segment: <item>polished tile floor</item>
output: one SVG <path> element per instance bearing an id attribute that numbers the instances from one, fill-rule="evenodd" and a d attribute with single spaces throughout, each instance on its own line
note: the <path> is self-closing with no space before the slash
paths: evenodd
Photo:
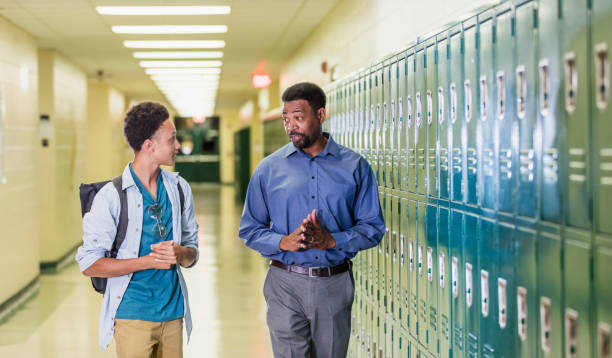
<path id="1" fill-rule="evenodd" d="M 184 271 L 189 290 L 194 326 L 191 340 L 184 348 L 184 357 L 243 357 L 266 358 L 272 356 L 268 333 L 265 321 L 265 303 L 261 294 L 266 270 L 266 261 L 256 253 L 246 248 L 237 233 L 242 205 L 236 204 L 234 188 L 227 186 L 203 185 L 193 187 L 200 230 L 200 260 L 196 267 Z M 21 358 L 84 357 L 115 357 L 115 348 L 113 343 L 105 353 L 97 347 L 97 331 L 101 297 L 92 290 L 88 279 L 80 274 L 75 263 L 56 274 L 40 276 L 38 294 L 0 326 L 0 357 Z"/>

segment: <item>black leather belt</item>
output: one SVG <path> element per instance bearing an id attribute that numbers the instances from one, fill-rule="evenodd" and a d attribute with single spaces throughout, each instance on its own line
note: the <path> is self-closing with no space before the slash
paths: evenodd
<path id="1" fill-rule="evenodd" d="M 286 265 L 279 261 L 275 260 L 271 260 L 270 265 L 292 272 L 300 274 L 307 275 L 310 277 L 328 277 L 348 271 L 351 267 L 351 262 L 347 261 L 339 265 L 331 267 L 307 267 L 295 265 Z"/>

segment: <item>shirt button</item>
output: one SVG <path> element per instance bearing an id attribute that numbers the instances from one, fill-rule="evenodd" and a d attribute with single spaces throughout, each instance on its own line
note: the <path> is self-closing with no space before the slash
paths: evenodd
<path id="1" fill-rule="evenodd" d="M 137 228 L 134 230 L 137 232 L 140 230 Z"/>
<path id="2" fill-rule="evenodd" d="M 312 198 L 313 199 L 316 197 L 313 195 Z"/>
<path id="3" fill-rule="evenodd" d="M 311 161 L 314 161 L 314 158 L 311 158 Z"/>
<path id="4" fill-rule="evenodd" d="M 318 260 L 319 259 L 318 256 L 314 256 L 316 257 L 314 258 Z"/>
<path id="5" fill-rule="evenodd" d="M 121 296 L 117 296 L 117 299 L 121 299 Z"/>
<path id="6" fill-rule="evenodd" d="M 312 176 L 312 179 L 315 179 L 315 176 Z"/>
<path id="7" fill-rule="evenodd" d="M 137 206 L 139 209 L 141 206 L 140 202 Z"/>

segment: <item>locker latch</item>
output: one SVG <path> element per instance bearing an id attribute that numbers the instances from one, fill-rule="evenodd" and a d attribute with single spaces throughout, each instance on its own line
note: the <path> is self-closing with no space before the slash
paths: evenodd
<path id="1" fill-rule="evenodd" d="M 578 358 L 578 312 L 570 308 L 567 308 L 565 316 L 566 324 L 566 358 Z"/>
<path id="2" fill-rule="evenodd" d="M 458 260 L 457 258 L 453 256 L 452 259 L 451 268 L 452 290 L 453 298 L 457 298 L 458 296 Z"/>
<path id="3" fill-rule="evenodd" d="M 607 323 L 601 322 L 598 326 L 598 358 L 611 358 L 611 327 Z"/>
<path id="4" fill-rule="evenodd" d="M 444 91 L 443 87 L 439 87 L 438 90 L 438 120 L 441 125 L 444 121 Z"/>
<path id="5" fill-rule="evenodd" d="M 516 81 L 517 81 L 516 85 L 517 97 L 516 96 L 517 104 L 517 114 L 520 119 L 522 119 L 525 117 L 526 109 L 526 103 L 527 85 L 525 69 L 525 66 L 522 65 L 516 68 Z"/>
<path id="6" fill-rule="evenodd" d="M 409 268 L 412 273 L 414 270 L 414 256 L 413 247 L 413 243 L 411 240 L 409 243 Z"/>
<path id="7" fill-rule="evenodd" d="M 549 69 L 548 60 L 545 59 L 540 61 L 539 66 L 539 86 L 540 108 L 540 113 L 545 116 L 547 115 L 549 106 L 549 93 L 550 89 L 549 74 Z"/>
<path id="8" fill-rule="evenodd" d="M 545 353 L 549 353 L 551 349 L 551 336 L 550 338 L 551 330 L 551 300 L 546 297 L 541 297 L 540 302 L 540 311 L 541 341 L 541 345 L 542 349 Z"/>
<path id="9" fill-rule="evenodd" d="M 576 55 L 573 51 L 564 55 L 565 71 L 565 104 L 567 112 L 571 114 L 575 111 L 577 101 L 578 81 L 577 62 Z"/>
<path id="10" fill-rule="evenodd" d="M 402 235 L 400 235 L 400 266 L 403 267 L 404 265 L 405 258 L 404 253 L 404 243 L 405 237 L 402 233 Z"/>
<path id="11" fill-rule="evenodd" d="M 487 317 L 489 313 L 489 280 L 488 282 L 489 274 L 487 270 L 481 270 L 480 279 L 481 277 L 481 312 L 483 317 Z"/>
<path id="12" fill-rule="evenodd" d="M 433 281 L 433 250 L 431 247 L 427 247 L 427 273 L 428 281 L 431 282 Z"/>
<path id="13" fill-rule="evenodd" d="M 480 89 L 480 106 L 481 120 L 486 122 L 487 118 L 487 93 L 488 95 L 487 88 L 487 81 L 486 76 L 481 76 L 479 81 Z"/>
<path id="14" fill-rule="evenodd" d="M 428 125 L 431 125 L 433 121 L 433 103 L 432 94 L 431 90 L 428 90 L 427 93 L 427 119 Z"/>
<path id="15" fill-rule="evenodd" d="M 421 93 L 419 92 L 417 93 L 416 94 L 416 128 L 420 128 L 422 124 L 422 106 Z M 418 137 L 416 140 L 418 141 Z"/>
<path id="16" fill-rule="evenodd" d="M 608 47 L 606 43 L 600 43 L 595 46 L 595 56 L 596 86 L 595 90 L 597 102 L 597 106 L 600 110 L 604 110 L 607 106 L 609 98 L 609 68 Z"/>
<path id="17" fill-rule="evenodd" d="M 468 123 L 471 120 L 472 116 L 472 95 L 471 84 L 470 80 L 466 80 L 464 83 L 465 99 L 465 118 Z"/>
<path id="18" fill-rule="evenodd" d="M 457 118 L 457 92 L 455 83 L 450 84 L 450 98 L 451 102 L 450 107 L 451 123 L 454 124 Z"/>
<path id="19" fill-rule="evenodd" d="M 465 272 L 466 278 L 465 276 L 466 284 L 466 303 L 468 307 L 472 306 L 473 299 L 472 301 L 473 293 L 473 285 L 472 268 L 472 264 L 470 263 L 466 263 L 465 268 Z"/>
<path id="20" fill-rule="evenodd" d="M 498 278 L 498 308 L 499 324 L 500 328 L 504 329 L 507 324 L 507 281 L 502 278 Z"/>
<path id="21" fill-rule="evenodd" d="M 441 288 L 445 288 L 445 255 L 442 251 L 440 254 L 439 252 L 439 270 L 440 282 L 440 286 Z"/>
<path id="22" fill-rule="evenodd" d="M 505 75 L 503 71 L 499 71 L 497 74 L 497 116 L 499 120 L 503 119 L 505 114 L 506 96 L 505 79 Z"/>
<path id="23" fill-rule="evenodd" d="M 519 286 L 517 289 L 517 293 L 518 325 L 518 334 L 521 340 L 521 341 L 525 341 L 527 337 L 527 308 L 528 310 L 527 301 L 527 292 L 526 288 Z"/>
<path id="24" fill-rule="evenodd" d="M 419 275 L 422 275 L 423 270 L 422 265 L 422 258 L 423 260 L 422 253 L 422 246 L 420 243 L 418 246 L 418 253 L 417 251 L 418 259 L 418 271 Z"/>

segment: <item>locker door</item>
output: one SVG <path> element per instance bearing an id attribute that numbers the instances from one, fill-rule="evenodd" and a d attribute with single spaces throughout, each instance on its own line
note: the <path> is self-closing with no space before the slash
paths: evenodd
<path id="1" fill-rule="evenodd" d="M 397 132 L 398 138 L 397 140 L 399 152 L 399 162 L 395 168 L 400 169 L 397 171 L 398 179 L 398 184 L 401 191 L 407 191 L 408 189 L 407 177 L 408 159 L 408 144 L 409 142 L 407 136 L 409 132 L 407 129 L 407 106 L 406 102 L 407 94 L 407 80 L 408 62 L 405 56 L 407 54 L 403 54 L 399 60 L 398 71 L 399 75 L 398 84 L 398 96 L 397 101 L 398 113 Z"/>
<path id="2" fill-rule="evenodd" d="M 397 139 L 396 131 L 397 125 L 397 95 L 398 71 L 397 62 L 395 58 L 394 59 L 390 66 L 389 75 L 389 91 L 388 98 L 389 110 L 388 108 L 389 123 L 388 136 L 389 136 L 387 168 L 387 184 L 388 188 L 399 189 L 395 179 L 398 160 L 397 156 L 399 152 L 398 151 L 396 139 Z"/>
<path id="3" fill-rule="evenodd" d="M 357 86 L 358 80 L 356 76 L 352 76 L 350 80 L 350 101 L 349 105 L 350 111 L 350 148 L 357 152 L 358 152 L 357 139 L 357 118 L 358 114 L 357 110 L 356 101 L 358 97 L 357 90 Z"/>
<path id="4" fill-rule="evenodd" d="M 515 64 L 514 55 L 515 51 L 514 38 L 514 13 L 509 10 L 497 16 L 497 34 L 495 52 L 497 71 L 495 80 L 496 128 L 496 136 L 498 143 L 498 180 L 499 184 L 498 199 L 498 207 L 499 211 L 513 216 L 515 203 L 514 194 L 516 179 L 515 171 L 516 165 L 516 154 L 514 145 L 517 134 L 516 108 L 514 104 L 515 84 Z"/>
<path id="5" fill-rule="evenodd" d="M 462 40 L 463 41 L 462 33 L 454 29 L 450 29 L 450 41 L 449 58 L 450 56 L 449 73 L 449 99 L 450 123 L 452 134 L 450 137 L 451 155 L 451 197 L 454 202 L 463 202 L 463 167 L 464 159 L 462 147 L 463 101 L 464 97 Z"/>
<path id="6" fill-rule="evenodd" d="M 417 314 L 418 312 L 418 302 L 417 293 L 418 281 L 417 252 L 417 203 L 413 200 L 408 200 L 408 210 L 409 214 L 408 221 L 408 232 L 409 236 L 408 245 L 408 255 L 410 284 L 410 310 L 409 323 L 410 333 L 414 338 L 418 337 L 418 333 L 417 329 L 419 318 Z"/>
<path id="7" fill-rule="evenodd" d="M 494 42 L 493 19 L 490 13 L 482 16 L 482 23 L 479 24 L 480 42 L 480 75 L 478 85 L 479 93 L 478 100 L 479 104 L 481 145 L 481 159 L 479 164 L 480 180 L 482 188 L 481 196 L 482 200 L 481 203 L 484 208 L 495 210 L 497 206 L 497 182 L 496 169 L 497 155 L 494 137 L 496 120 L 494 115 L 493 94 L 495 82 L 495 68 L 493 50 Z"/>
<path id="8" fill-rule="evenodd" d="M 365 74 L 363 71 L 360 75 L 358 87 L 358 119 L 359 123 L 358 130 L 358 146 L 360 155 L 367 159 L 365 148 L 365 137 L 366 119 L 365 86 L 366 83 L 365 78 Z"/>
<path id="9" fill-rule="evenodd" d="M 414 137 L 415 118 L 416 114 L 415 109 L 415 72 L 416 66 L 414 49 L 410 49 L 407 59 L 407 63 L 408 69 L 406 83 L 406 92 L 407 96 L 405 100 L 406 108 L 406 139 L 408 151 L 408 160 L 407 177 L 408 191 L 412 193 L 416 193 L 416 147 Z"/>
<path id="10" fill-rule="evenodd" d="M 560 82 L 563 75 L 559 37 L 560 29 L 558 19 L 558 0 L 539 0 L 538 19 L 541 39 L 538 43 L 540 57 L 538 65 L 539 78 L 538 85 L 538 111 L 539 119 L 542 124 L 541 138 L 542 146 L 542 161 L 541 174 L 542 180 L 540 197 L 546 198 L 546 205 L 541 205 L 542 220 L 558 223 L 562 223 L 562 192 L 560 179 L 560 157 L 564 150 L 564 126 L 563 103 L 559 100 L 563 93 Z"/>
<path id="11" fill-rule="evenodd" d="M 381 175 L 381 171 L 379 163 L 380 162 L 381 142 L 382 121 L 380 117 L 382 112 L 381 107 L 381 103 L 382 99 L 380 95 L 382 69 L 380 64 L 375 66 L 373 74 L 373 88 L 371 97 L 372 99 L 372 111 L 374 122 L 373 131 L 374 129 L 373 142 L 373 164 L 372 168 L 376 176 L 378 185 L 382 187 L 384 182 Z"/>
<path id="12" fill-rule="evenodd" d="M 382 305 L 382 296 L 384 296 L 384 292 L 381 292 L 380 272 L 380 268 L 382 263 L 382 257 L 381 259 L 386 238 L 386 232 L 381 243 L 374 248 L 375 252 L 373 254 L 373 290 L 374 300 L 378 305 Z M 379 187 L 379 199 L 380 197 L 383 213 L 384 211 L 385 197 L 384 192 L 384 188 Z"/>
<path id="13" fill-rule="evenodd" d="M 497 343 L 500 332 L 500 328 L 498 324 L 497 299 L 496 285 L 498 274 L 498 262 L 500 258 L 497 224 L 495 219 L 489 218 L 481 217 L 479 221 L 479 246 L 480 262 L 479 269 L 474 276 L 474 280 L 478 280 L 480 284 L 480 289 L 479 294 L 474 294 L 473 300 L 477 298 L 480 302 L 479 321 L 481 353 L 483 357 L 496 356 L 498 348 Z"/>
<path id="14" fill-rule="evenodd" d="M 438 38 L 437 90 L 437 112 L 438 130 L 439 152 L 439 195 L 441 199 L 448 200 L 450 191 L 449 178 L 449 153 L 450 149 L 449 144 L 449 135 L 453 135 L 449 131 L 449 83 L 448 79 L 449 51 L 449 42 L 446 36 Z"/>
<path id="15" fill-rule="evenodd" d="M 563 314 L 565 322 L 565 330 L 564 335 L 565 345 L 564 349 L 566 358 L 591 357 L 591 319 L 590 315 L 591 297 L 590 293 L 591 287 L 591 275 L 590 266 L 591 244 L 590 232 L 586 232 L 568 228 L 565 231 L 564 259 L 565 271 L 564 300 L 565 308 Z"/>
<path id="16" fill-rule="evenodd" d="M 381 118 L 382 122 L 381 137 L 380 163 L 382 183 L 386 187 L 390 188 L 391 179 L 389 175 L 390 165 L 390 105 L 390 88 L 391 64 L 388 60 L 384 62 L 384 67 L 381 76 L 381 82 L 380 93 L 382 98 L 381 103 Z"/>
<path id="17" fill-rule="evenodd" d="M 609 278 L 612 277 L 612 240 L 609 238 L 599 237 L 597 241 L 597 249 L 595 252 L 595 287 L 597 307 L 597 315 L 595 320 L 597 332 L 596 348 L 597 357 L 610 357 L 610 339 L 612 320 L 612 307 L 609 302 L 612 302 L 612 287 L 609 283 Z"/>
<path id="18" fill-rule="evenodd" d="M 535 4 L 531 2 L 516 8 L 516 35 L 517 47 L 522 50 L 516 52 L 517 59 L 515 72 L 516 86 L 515 94 L 516 100 L 516 111 L 519 123 L 519 149 L 518 198 L 518 215 L 531 218 L 536 216 L 538 199 L 536 187 L 538 170 L 537 166 L 535 138 L 539 136 L 539 127 L 537 121 L 537 99 L 535 95 L 537 91 L 537 64 L 536 60 L 537 38 L 537 24 Z"/>
<path id="19" fill-rule="evenodd" d="M 496 287 L 491 290 L 498 298 L 494 301 L 497 307 L 491 306 L 498 314 L 497 320 L 499 331 L 497 339 L 498 352 L 501 357 L 516 357 L 515 347 L 515 340 L 517 329 L 516 299 L 514 299 L 516 290 L 514 275 L 515 268 L 514 263 L 514 249 L 516 228 L 513 224 L 501 223 L 498 228 L 499 240 L 498 250 L 499 254 L 498 278 L 492 282 Z"/>
<path id="20" fill-rule="evenodd" d="M 417 205 L 417 244 L 416 248 L 417 270 L 417 282 L 418 312 L 417 331 L 419 343 L 426 347 L 428 344 L 427 340 L 429 320 L 429 306 L 427 300 L 427 264 L 426 260 L 427 248 L 426 225 L 426 204 L 422 201 L 418 201 Z"/>
<path id="21" fill-rule="evenodd" d="M 395 251 L 394 245 L 396 241 L 395 235 L 393 231 L 395 224 L 396 215 L 395 214 L 395 204 L 394 197 L 392 193 L 392 189 L 386 188 L 385 190 L 387 198 L 387 203 L 386 212 L 389 217 L 389 227 L 388 238 L 385 254 L 385 275 L 386 279 L 385 286 L 386 290 L 385 295 L 386 299 L 385 304 L 387 314 L 393 314 L 393 300 L 394 302 L 393 289 L 393 266 L 394 264 L 393 255 Z"/>
<path id="22" fill-rule="evenodd" d="M 420 194 L 427 194 L 426 180 L 427 174 L 426 152 L 427 148 L 427 128 L 428 126 L 426 122 L 427 108 L 426 67 L 426 54 L 427 44 L 417 45 L 415 56 L 416 61 L 414 70 L 415 76 L 415 126 L 414 139 L 416 147 L 416 178 L 417 192 Z"/>
<path id="23" fill-rule="evenodd" d="M 426 245 L 425 256 L 426 270 L 425 274 L 426 294 L 426 301 L 428 305 L 428 326 L 426 336 L 426 340 L 428 344 L 428 351 L 436 355 L 439 355 L 439 329 L 438 314 L 439 310 L 438 301 L 438 293 L 439 287 L 437 258 L 438 260 L 438 209 L 437 205 L 427 204 L 426 209 Z"/>
<path id="24" fill-rule="evenodd" d="M 384 198 L 384 212 L 386 225 L 384 239 L 382 245 L 379 245 L 380 250 L 379 251 L 379 283 L 381 313 L 386 314 L 388 306 L 388 297 L 386 288 L 387 282 L 388 260 L 390 241 L 390 237 L 392 225 L 391 202 L 389 195 L 389 191 L 387 188 L 383 188 Z"/>
<path id="25" fill-rule="evenodd" d="M 589 132 L 589 111 L 588 76 L 587 67 L 590 56 L 588 56 L 587 5 L 586 1 L 564 1 L 562 5 L 562 22 L 563 32 L 561 32 L 562 50 L 564 72 L 563 81 L 564 105 L 567 121 L 567 149 L 566 166 L 568 171 L 566 215 L 566 222 L 569 226 L 587 229 L 591 228 L 590 202 L 591 198 L 589 181 L 590 175 Z"/>
<path id="26" fill-rule="evenodd" d="M 400 321 L 403 328 L 407 330 L 410 328 L 410 294 L 411 290 L 410 277 L 411 269 L 410 271 L 409 254 L 408 252 L 410 239 L 408 219 L 410 221 L 410 215 L 408 203 L 408 199 L 402 196 L 400 199 L 400 206 L 398 209 L 400 212 L 400 262 L 401 302 L 399 312 Z"/>
<path id="27" fill-rule="evenodd" d="M 438 125 L 436 109 L 438 106 L 437 79 L 438 49 L 438 45 L 435 38 L 428 45 L 426 52 L 426 105 L 425 118 L 427 130 L 427 150 L 426 154 L 427 172 L 426 181 L 427 193 L 430 197 L 439 198 L 438 159 Z"/>
<path id="28" fill-rule="evenodd" d="M 365 84 L 364 109 L 365 114 L 364 125 L 364 137 L 365 135 L 364 144 L 364 148 L 366 155 L 365 157 L 368 162 L 374 171 L 373 162 L 373 135 L 374 125 L 373 127 L 374 120 L 373 116 L 372 95 L 373 91 L 372 89 L 373 83 L 373 79 L 371 69 L 368 69 L 365 80 Z"/>
<path id="29" fill-rule="evenodd" d="M 465 357 L 465 334 L 464 330 L 465 316 L 465 280 L 463 238 L 463 224 L 464 216 L 462 212 L 452 209 L 450 219 L 450 247 L 451 263 L 450 267 L 451 291 L 451 311 L 452 317 L 451 321 L 452 357 Z"/>
<path id="30" fill-rule="evenodd" d="M 452 298 L 450 274 L 451 264 L 451 253 L 449 229 L 450 221 L 450 213 L 447 207 L 440 206 L 439 210 L 438 233 L 438 285 L 439 289 L 438 300 L 439 304 L 438 313 L 439 341 L 440 341 L 440 358 L 446 358 L 451 357 L 451 311 L 450 306 Z"/>
<path id="31" fill-rule="evenodd" d="M 478 159 L 477 128 L 478 124 L 477 117 L 477 112 L 474 107 L 474 103 L 477 103 L 478 63 L 477 40 L 477 32 L 475 19 L 470 19 L 464 25 L 466 28 L 464 34 L 464 47 L 465 51 L 464 58 L 464 106 L 463 110 L 464 130 L 464 137 L 463 148 L 465 160 L 463 168 L 465 172 L 464 176 L 466 195 L 464 199 L 469 204 L 474 205 L 478 205 L 478 170 Z"/>
<path id="32" fill-rule="evenodd" d="M 537 333 L 538 348 L 538 357 L 544 358 L 563 357 L 563 314 L 562 299 L 561 301 L 562 291 L 562 242 L 559 233 L 551 230 L 550 232 L 544 231 L 540 231 L 538 239 L 537 253 L 538 257 L 537 265 L 538 287 L 538 316 L 540 332 Z"/>
<path id="33" fill-rule="evenodd" d="M 536 292 L 536 233 L 534 229 L 523 227 L 518 227 L 515 240 L 514 264 L 515 270 L 515 284 L 516 288 L 515 292 L 509 292 L 508 297 L 508 303 L 511 304 L 516 301 L 516 329 L 517 333 L 514 340 L 517 348 L 516 355 L 522 357 L 537 357 L 537 350 L 538 304 Z"/>
<path id="34" fill-rule="evenodd" d="M 465 262 L 465 266 L 462 268 L 465 272 L 465 309 L 466 350 L 468 357 L 478 356 L 480 340 L 479 335 L 480 299 L 480 282 L 479 259 L 478 251 L 479 247 L 478 222 L 478 217 L 471 214 L 466 213 L 464 224 L 464 237 L 463 245 Z"/>
<path id="35" fill-rule="evenodd" d="M 402 241 L 401 220 L 402 208 L 398 190 L 394 190 L 392 195 L 393 213 L 392 247 L 393 256 L 392 261 L 392 280 L 391 282 L 393 290 L 392 298 L 393 297 L 391 308 L 393 315 L 393 319 L 398 323 L 402 321 L 400 314 L 400 309 L 402 305 L 402 291 L 401 262 L 402 258 L 400 255 L 402 254 L 401 249 L 403 249 Z"/>
<path id="36" fill-rule="evenodd" d="M 612 138 L 607 134 L 612 133 L 612 108 L 609 104 L 610 98 L 610 86 L 609 49 L 612 44 L 612 23 L 610 19 L 612 12 L 612 3 L 604 0 L 594 0 L 592 15 L 592 40 L 593 48 L 591 49 L 594 60 L 594 69 L 591 73 L 591 83 L 595 96 L 591 101 L 592 111 L 594 115 L 594 131 L 595 149 L 593 156 L 598 159 L 598 165 L 594 165 L 595 185 L 595 212 L 598 232 L 612 233 L 612 221 L 605 219 L 608 213 L 612 212 Z"/>

